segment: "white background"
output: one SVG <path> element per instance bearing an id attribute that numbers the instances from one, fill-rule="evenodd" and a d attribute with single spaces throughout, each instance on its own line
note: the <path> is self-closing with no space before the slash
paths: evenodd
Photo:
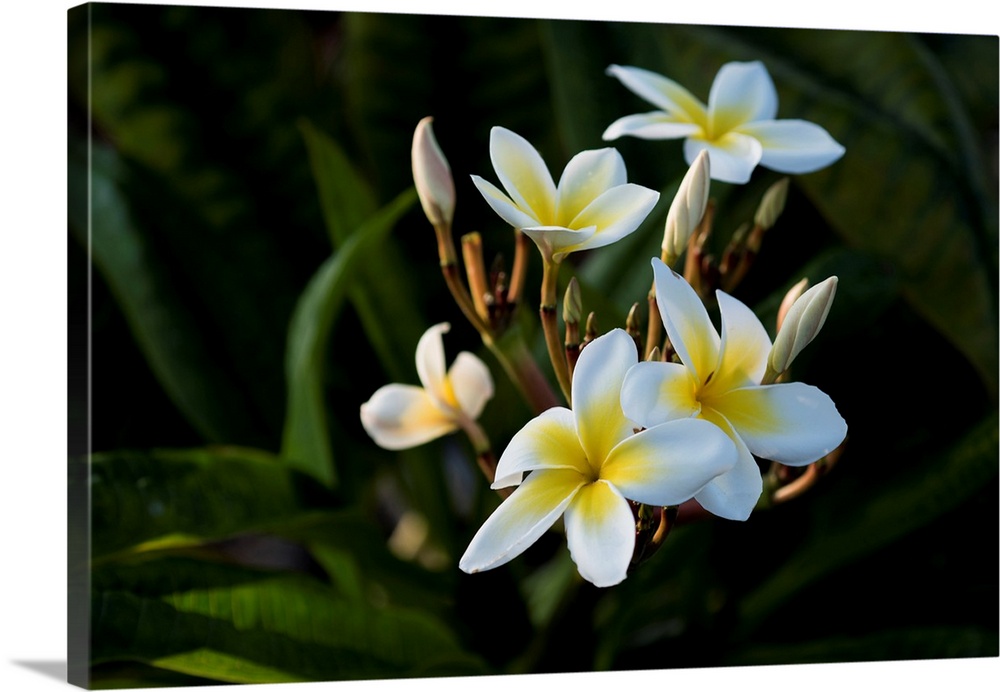
<path id="1" fill-rule="evenodd" d="M 0 690 L 25 691 L 65 689 L 66 631 L 66 348 L 66 11 L 74 4 L 47 0 L 17 0 L 5 4 L 0 27 L 0 96 L 0 322 L 0 470 Z M 549 0 L 483 1 L 465 7 L 457 2 L 308 2 L 188 1 L 183 4 L 554 17 L 689 23 L 998 34 L 996 0 L 944 0 L 933 4 L 879 0 L 835 0 L 824 3 L 767 0 L 682 2 L 678 0 L 616 0 L 608 3 L 578 2 L 569 7 Z M 1000 678 L 1000 659 L 957 661 L 660 672 L 405 682 L 326 683 L 253 686 L 254 690 L 377 692 L 385 690 L 502 690 L 513 684 L 530 689 L 561 687 L 649 686 L 669 690 L 755 689 L 870 690 L 996 689 Z M 483 603 L 484 617 L 490 617 L 489 604 Z"/>

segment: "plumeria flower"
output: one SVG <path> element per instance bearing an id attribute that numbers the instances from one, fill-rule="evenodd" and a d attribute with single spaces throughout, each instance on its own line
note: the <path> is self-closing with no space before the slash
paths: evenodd
<path id="1" fill-rule="evenodd" d="M 654 283 L 658 307 L 669 338 L 682 363 L 646 362 L 637 364 L 626 376 L 621 395 L 624 414 L 642 426 L 650 427 L 671 420 L 695 417 L 715 424 L 733 440 L 740 455 L 733 469 L 713 479 L 693 497 L 707 510 L 726 519 L 746 520 L 762 492 L 762 478 L 753 455 L 792 466 L 804 466 L 828 454 L 844 440 L 848 428 L 829 396 L 818 389 L 801 383 L 761 385 L 772 344 L 762 324 L 748 307 L 721 291 L 717 291 L 722 323 L 721 335 L 716 331 L 700 298 L 684 279 L 654 257 Z"/>
<path id="2" fill-rule="evenodd" d="M 476 356 L 468 352 L 461 352 L 447 371 L 441 335 L 451 328 L 447 322 L 430 327 L 419 340 L 416 351 L 416 367 L 422 387 L 403 384 L 389 384 L 378 389 L 360 409 L 361 420 L 364 428 L 377 444 L 385 449 L 396 450 L 415 447 L 462 428 L 468 430 L 481 413 L 494 391 L 493 382 L 487 366 Z"/>
<path id="3" fill-rule="evenodd" d="M 538 151 L 524 138 L 502 127 L 492 127 L 490 141 L 490 154 L 495 171 L 507 194 L 479 176 L 472 175 L 474 183 L 492 208 L 506 221 L 532 238 L 547 260 L 558 262 L 569 253 L 608 245 L 633 232 L 657 203 L 659 193 L 627 181 L 625 164 L 620 154 L 613 148 L 585 151 L 574 156 L 565 167 L 557 187 Z"/>
<path id="4" fill-rule="evenodd" d="M 712 478 L 730 469 L 736 460 L 736 451 L 729 439 L 714 426 L 699 420 L 679 420 L 655 426 L 634 434 L 635 424 L 624 415 L 620 403 L 621 386 L 629 369 L 637 363 L 636 343 L 622 329 L 616 329 L 592 341 L 582 352 L 573 375 L 573 411 L 559 406 L 546 410 L 514 435 L 499 461 L 493 489 L 518 486 L 479 529 L 458 565 L 469 574 L 502 565 L 519 555 L 565 514 L 565 530 L 570 551 L 581 575 L 596 586 L 610 586 L 624 580 L 635 546 L 635 519 L 627 499 L 651 505 L 666 506 L 681 504 L 703 488 Z"/>
<path id="5" fill-rule="evenodd" d="M 840 158 L 845 150 L 821 126 L 798 119 L 776 120 L 778 102 L 776 89 L 764 65 L 760 61 L 748 62 L 731 62 L 723 65 L 713 80 L 707 107 L 682 86 L 663 76 L 641 68 L 611 65 L 606 72 L 636 94 L 661 109 L 653 112 L 626 116 L 612 123 L 603 134 L 603 139 L 610 140 L 626 135 L 647 139 L 666 139 L 685 138 L 684 151 L 687 162 L 691 164 L 700 151 L 707 150 L 710 156 L 712 178 L 725 182 L 746 183 L 757 164 L 776 171 L 795 174 L 819 170 Z"/>

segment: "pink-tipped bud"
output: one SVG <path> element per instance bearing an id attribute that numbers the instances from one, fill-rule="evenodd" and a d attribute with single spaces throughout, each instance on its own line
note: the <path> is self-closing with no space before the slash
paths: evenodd
<path id="1" fill-rule="evenodd" d="M 780 331 L 783 323 L 791 307 L 806 290 L 809 286 L 809 282 L 807 278 L 803 278 L 790 289 L 784 297 L 779 307 L 776 320 L 776 330 Z"/>
<path id="2" fill-rule="evenodd" d="M 414 183 L 425 214 L 432 225 L 437 226 L 444 225 L 449 227 L 453 219 L 456 197 L 454 183 L 449 165 L 434 136 L 431 124 L 434 118 L 427 116 L 419 122 L 414 133 L 411 154 L 412 168 Z"/>
<path id="3" fill-rule="evenodd" d="M 710 182 L 710 169 L 708 151 L 701 151 L 686 173 L 671 204 L 666 221 L 662 250 L 671 258 L 679 257 L 686 248 L 689 238 L 702 219 L 708 201 Z"/>
<path id="4" fill-rule="evenodd" d="M 837 277 L 833 276 L 807 290 L 796 299 L 787 310 L 781 322 L 781 326 L 771 349 L 768 362 L 770 369 L 779 374 L 787 370 L 797 355 L 814 339 L 824 324 L 834 298 L 838 281 Z"/>

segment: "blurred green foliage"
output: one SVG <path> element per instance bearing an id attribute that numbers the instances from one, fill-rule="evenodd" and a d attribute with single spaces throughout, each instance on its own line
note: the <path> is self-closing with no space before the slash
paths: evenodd
<path id="1" fill-rule="evenodd" d="M 112 687 L 997 655 L 997 237 L 997 37 L 128 5 L 91 4 L 70 11 L 70 271 L 94 264 L 90 305 L 71 295 L 71 308 L 92 312 L 92 685 Z M 458 232 L 481 231 L 488 252 L 512 257 L 513 237 L 470 184 L 471 172 L 492 179 L 487 137 L 493 124 L 511 128 L 533 142 L 555 171 L 577 151 L 604 146 L 599 135 L 613 119 L 649 108 L 602 72 L 611 63 L 638 65 L 668 75 L 705 100 L 713 75 L 726 61 L 763 59 L 779 89 L 779 115 L 818 122 L 847 148 L 844 158 L 824 171 L 793 178 L 788 205 L 738 295 L 771 324 L 780 296 L 799 278 L 841 277 L 838 295 L 823 333 L 796 362 L 795 377 L 829 392 L 851 427 L 846 451 L 834 471 L 805 497 L 737 524 L 714 520 L 676 529 L 659 554 L 618 587 L 601 591 L 577 579 L 562 540 L 551 534 L 505 568 L 472 576 L 457 571 L 456 559 L 497 500 L 478 476 L 465 440 L 447 439 L 396 455 L 377 448 L 361 429 L 357 407 L 389 381 L 416 382 L 413 348 L 426 325 L 451 320 L 448 351 L 478 350 L 493 370 L 499 391 L 482 418 L 498 452 L 530 413 L 451 301 L 438 270 L 433 235 L 414 200 L 408 157 L 413 127 L 427 114 L 456 175 Z M 629 306 L 645 297 L 667 207 L 685 168 L 678 142 L 617 141 L 633 181 L 664 192 L 659 205 L 639 231 L 612 247 L 574 257 L 571 267 L 602 330 L 622 325 Z M 746 187 L 713 184 L 720 242 L 747 219 L 775 174 L 759 169 Z M 389 535 L 402 518 L 421 517 L 427 535 L 407 554 L 389 549 Z M 545 351 L 530 326 L 536 299 L 530 290 L 522 317 L 539 354 Z M 528 282 L 541 276 L 534 257 Z"/>

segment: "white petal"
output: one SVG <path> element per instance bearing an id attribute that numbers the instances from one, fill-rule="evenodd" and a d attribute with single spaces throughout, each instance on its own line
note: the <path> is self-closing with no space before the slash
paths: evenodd
<path id="1" fill-rule="evenodd" d="M 681 364 L 658 362 L 639 362 L 627 372 L 621 391 L 621 403 L 624 414 L 639 426 L 648 428 L 667 421 L 691 417 L 700 413 L 701 405 L 696 396 L 698 385 L 690 370 Z"/>
<path id="2" fill-rule="evenodd" d="M 717 399 L 717 408 L 730 422 L 751 451 L 757 456 L 794 466 L 808 464 L 833 451 L 846 437 L 847 425 L 830 397 L 817 388 L 806 384 L 795 382 L 734 390 Z"/>
<path id="3" fill-rule="evenodd" d="M 557 187 L 558 206 L 557 217 L 558 223 L 570 226 L 569 222 L 582 210 L 607 190 L 627 183 L 627 175 L 624 161 L 618 151 L 610 147 L 598 150 L 590 150 L 579 153 L 570 160 L 563 172 Z"/>
<path id="4" fill-rule="evenodd" d="M 545 225 L 554 224 L 556 204 L 556 188 L 551 176 L 540 154 L 526 139 L 511 131 L 501 127 L 493 127 L 491 131 L 490 146 L 491 161 L 503 187 L 518 206 L 528 210 Z"/>
<path id="5" fill-rule="evenodd" d="M 590 468 L 577 435 L 575 418 L 571 410 L 561 407 L 553 407 L 531 420 L 513 436 L 498 461 L 495 481 L 491 487 L 497 489 L 516 484 L 524 472 L 541 469 L 574 469 L 581 473 L 590 473 Z"/>
<path id="6" fill-rule="evenodd" d="M 593 237 L 598 230 L 596 226 L 590 226 L 577 229 L 550 226 L 525 228 L 521 229 L 536 245 L 544 257 L 548 257 L 558 262 L 567 254 L 575 250 L 581 244 Z"/>
<path id="7" fill-rule="evenodd" d="M 494 384 L 489 370 L 483 361 L 473 354 L 468 352 L 460 352 L 448 372 L 448 381 L 462 411 L 468 416 L 474 420 L 478 418 L 486 404 L 492 397 L 494 392 Z"/>
<path id="8" fill-rule="evenodd" d="M 721 317 L 722 330 L 719 363 L 707 390 L 711 392 L 723 392 L 733 389 L 759 384 L 766 369 L 771 343 L 765 328 L 750 308 L 738 300 L 719 290 L 717 296 Z"/>
<path id="9" fill-rule="evenodd" d="M 651 505 L 676 506 L 691 498 L 715 477 L 731 469 L 737 462 L 737 450 L 731 439 L 718 427 L 707 421 L 689 418 L 669 422 L 649 428 L 624 440 L 613 450 L 601 470 L 601 478 L 613 484 L 628 499 Z"/>
<path id="10" fill-rule="evenodd" d="M 673 347 L 684 364 L 693 371 L 699 383 L 703 383 L 714 370 L 718 362 L 720 338 L 710 319 L 702 301 L 684 278 L 672 271 L 658 258 L 653 258 L 654 282 L 658 308 L 668 336 Z"/>
<path id="11" fill-rule="evenodd" d="M 607 127 L 601 137 L 606 141 L 613 140 L 623 136 L 632 136 L 643 139 L 652 140 L 675 139 L 689 136 L 701 132 L 702 128 L 698 125 L 684 120 L 680 120 L 662 111 L 655 111 L 649 113 L 628 115 L 620 118 Z"/>
<path id="12" fill-rule="evenodd" d="M 532 473 L 494 512 L 486 521 L 473 538 L 459 563 L 459 568 L 468 573 L 473 573 L 502 565 L 519 555 L 540 537 L 559 518 L 585 481 L 579 474 L 571 470 L 543 470 Z"/>
<path id="13" fill-rule="evenodd" d="M 659 198 L 659 192 L 634 184 L 625 184 L 606 191 L 590 204 L 570 223 L 573 228 L 596 226 L 598 231 L 589 239 L 578 244 L 571 251 L 591 249 L 608 245 L 634 232 L 655 206 Z"/>
<path id="14" fill-rule="evenodd" d="M 472 180 L 493 210 L 503 219 L 512 226 L 517 229 L 536 226 L 541 223 L 538 219 L 520 208 L 505 194 L 492 184 L 477 175 L 471 175 Z"/>
<path id="15" fill-rule="evenodd" d="M 427 329 L 418 342 L 416 353 L 416 367 L 419 379 L 430 396 L 436 399 L 439 405 L 447 407 L 457 404 L 446 377 L 446 367 L 442 335 L 450 330 L 450 323 L 440 323 Z"/>
<path id="16" fill-rule="evenodd" d="M 701 151 L 707 151 L 710 159 L 710 171 L 712 179 L 735 184 L 744 184 L 749 180 L 753 170 L 759 162 L 763 151 L 760 142 L 752 137 L 736 132 L 729 132 L 709 142 L 698 137 L 691 137 L 685 140 L 684 147 L 685 158 L 690 166 Z"/>
<path id="17" fill-rule="evenodd" d="M 776 89 L 763 63 L 755 62 L 732 62 L 722 66 L 716 76 L 710 91 L 708 109 L 712 132 L 718 136 L 743 123 L 761 120 L 771 120 L 776 116 L 778 103 Z"/>
<path id="18" fill-rule="evenodd" d="M 705 106 L 685 88 L 677 83 L 659 74 L 640 68 L 626 66 L 612 65 L 605 71 L 608 75 L 616 77 L 625 86 L 639 96 L 666 112 L 680 119 L 682 118 L 690 122 L 703 123 L 706 117 Z"/>
<path id="19" fill-rule="evenodd" d="M 710 411 L 704 411 L 705 419 L 715 424 L 727 433 L 736 448 L 738 455 L 735 465 L 728 471 L 714 478 L 700 491 L 695 495 L 695 499 L 703 508 L 719 517 L 733 520 L 744 521 L 749 517 L 761 495 L 763 488 L 763 483 L 758 465 L 748 448 L 725 419 Z"/>
<path id="20" fill-rule="evenodd" d="M 801 120 L 769 120 L 740 126 L 739 131 L 758 140 L 764 148 L 760 164 L 775 171 L 792 174 L 809 173 L 823 168 L 837 160 L 844 154 L 845 150 L 826 130 L 816 124 Z"/>
<path id="21" fill-rule="evenodd" d="M 611 586 L 624 580 L 634 551 L 635 537 L 635 521 L 628 503 L 612 485 L 601 480 L 581 488 L 567 508 L 565 522 L 568 546 L 572 557 L 582 577 L 599 587 Z"/>
<path id="22" fill-rule="evenodd" d="M 578 436 L 592 468 L 597 470 L 610 452 L 619 442 L 632 434 L 633 427 L 622 411 L 620 400 L 621 387 L 628 369 L 637 363 L 637 350 L 634 340 L 623 329 L 614 329 L 589 343 L 582 351 L 573 374 L 572 389 L 572 403 Z"/>
<path id="23" fill-rule="evenodd" d="M 406 449 L 420 445 L 454 431 L 458 428 L 453 418 L 447 415 L 423 389 L 412 385 L 392 384 L 379 388 L 367 402 L 361 405 L 360 412 L 361 421 L 366 431 L 380 447 L 392 450 Z"/>

